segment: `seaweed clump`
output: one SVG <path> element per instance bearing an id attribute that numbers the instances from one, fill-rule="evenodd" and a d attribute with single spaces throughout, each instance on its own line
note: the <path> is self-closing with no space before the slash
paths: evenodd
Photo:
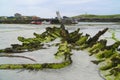
<path id="1" fill-rule="evenodd" d="M 62 62 L 58 63 L 50 63 L 36 64 L 2 64 L 0 65 L 0 69 L 22 69 L 31 70 L 35 70 L 48 69 L 46 68 L 51 69 L 58 69 L 63 68 L 70 65 L 72 62 L 70 50 L 71 52 L 71 50 L 68 46 L 66 42 L 65 42 L 61 44 L 60 44 L 59 48 L 60 48 L 65 47 L 63 48 L 68 51 L 63 52 L 60 51 L 60 49 L 58 49 L 58 52 L 57 51 L 56 56 L 59 56 L 57 55 L 59 51 L 60 56 L 61 55 L 63 55 L 64 58 Z"/>
<path id="2" fill-rule="evenodd" d="M 54 28 L 47 27 L 45 32 L 44 32 L 41 34 L 34 33 L 32 34 L 36 37 L 34 38 L 28 38 L 20 37 L 19 35 L 18 40 L 23 44 L 11 44 L 11 47 L 3 49 L 0 50 L 0 53 L 21 53 L 29 51 L 34 51 L 40 49 L 45 49 L 44 44 L 42 43 L 47 43 L 54 40 L 59 37 L 60 37 L 60 28 L 52 27 Z"/>

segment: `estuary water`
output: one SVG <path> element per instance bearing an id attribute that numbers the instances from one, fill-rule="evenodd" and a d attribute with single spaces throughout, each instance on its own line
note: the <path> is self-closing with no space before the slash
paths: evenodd
<path id="1" fill-rule="evenodd" d="M 91 60 L 95 59 L 93 58 L 88 56 L 88 52 L 86 51 L 77 51 L 73 50 L 72 53 L 73 53 L 72 58 L 73 62 L 72 65 L 69 66 L 61 69 L 54 70 L 50 69 L 46 69 L 37 71 L 19 70 L 0 70 L 0 80 L 104 80 L 99 74 L 98 70 L 98 66 L 92 63 Z M 17 44 L 17 43 L 21 44 L 17 39 L 18 36 L 22 36 L 27 38 L 31 37 L 35 37 L 33 35 L 34 32 L 39 33 L 40 33 L 44 32 L 46 27 L 51 27 L 55 26 L 60 27 L 59 25 L 40 25 L 22 24 L 0 24 L 0 49 L 3 49 L 7 47 L 10 47 L 11 44 Z M 18 58 L 14 58 L 0 57 L 0 64 L 17 64 L 36 63 L 46 63 L 57 62 L 61 62 L 61 60 L 54 57 L 54 53 L 56 53 L 58 47 L 51 47 L 47 49 L 43 49 L 31 52 L 19 53 L 13 54 L 15 55 L 19 55 L 23 56 L 30 57 L 36 60 L 38 62 L 34 62 L 30 60 Z M 78 23 L 80 24 L 74 25 L 69 25 L 71 26 L 66 25 L 66 29 L 68 29 L 70 33 L 78 28 L 80 28 L 80 32 L 83 32 L 83 34 L 89 33 L 92 37 L 93 36 L 100 30 L 104 29 L 104 28 L 108 27 L 109 29 L 105 34 L 100 37 L 100 39 L 105 39 L 105 37 L 108 41 L 107 45 L 108 44 L 109 45 L 115 42 L 114 40 L 110 39 L 111 35 L 111 32 L 115 32 L 116 38 L 120 40 L 120 24 L 118 23 L 103 23 L 83 22 Z M 59 42 L 59 40 L 55 40 L 54 42 Z M 51 44 L 50 42 L 49 44 Z"/>

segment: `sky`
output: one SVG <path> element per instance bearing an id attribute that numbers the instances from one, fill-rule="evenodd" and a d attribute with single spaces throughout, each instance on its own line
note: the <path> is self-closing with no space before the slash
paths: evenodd
<path id="1" fill-rule="evenodd" d="M 23 15 L 24 16 L 38 16 L 44 18 L 48 18 L 55 17 L 56 15 L 56 11 L 59 11 L 60 12 L 62 16 L 69 16 L 69 17 L 78 15 L 83 14 L 94 14 L 103 15 L 110 14 L 108 15 L 113 14 L 120 14 L 120 0 L 0 0 L 0 16 L 14 16 L 15 13 L 19 13 Z"/>

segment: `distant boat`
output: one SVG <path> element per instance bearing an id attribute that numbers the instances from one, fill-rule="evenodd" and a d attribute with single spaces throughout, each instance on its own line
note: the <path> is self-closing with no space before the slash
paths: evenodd
<path id="1" fill-rule="evenodd" d="M 40 21 L 32 21 L 31 24 L 42 24 L 42 22 Z"/>
<path id="2" fill-rule="evenodd" d="M 78 24 L 78 21 L 74 19 L 72 19 L 71 22 L 73 24 Z"/>
<path id="3" fill-rule="evenodd" d="M 49 21 L 32 21 L 31 24 L 36 24 L 40 25 L 43 24 L 48 25 L 52 23 Z"/>
<path id="4" fill-rule="evenodd" d="M 42 21 L 42 24 L 48 25 L 52 23 L 49 21 Z"/>

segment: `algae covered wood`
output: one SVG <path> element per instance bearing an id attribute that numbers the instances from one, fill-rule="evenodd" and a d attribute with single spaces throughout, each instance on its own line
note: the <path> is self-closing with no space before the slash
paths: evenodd
<path id="1" fill-rule="evenodd" d="M 62 54 L 64 58 L 62 62 L 60 63 L 50 63 L 36 64 L 2 64 L 0 65 L 0 69 L 19 69 L 34 70 L 47 69 L 47 68 L 50 69 L 58 69 L 63 68 L 70 65 L 72 63 L 71 54 L 71 49 L 72 48 L 68 47 L 68 43 L 66 42 L 62 42 L 59 47 L 58 51 L 61 56 Z M 65 51 L 61 52 L 61 50 L 60 52 L 61 48 L 63 48 L 63 46 Z M 8 55 L 8 57 L 15 57 L 17 56 L 12 56 Z M 0 56 L 3 57 L 3 55 Z M 55 55 L 58 56 L 60 55 Z M 56 54 L 58 54 L 57 52 Z M 24 58 L 26 58 L 25 56 Z"/>
<path id="2" fill-rule="evenodd" d="M 107 28 L 103 29 L 103 30 L 98 32 L 96 35 L 91 38 L 90 37 L 86 43 L 91 47 L 97 40 L 98 42 L 99 37 L 103 35 L 108 29 L 109 28 Z"/>
<path id="3" fill-rule="evenodd" d="M 119 48 L 120 42 L 118 41 L 117 41 L 111 45 L 105 45 L 107 44 L 107 40 L 105 39 L 99 40 L 99 37 L 103 35 L 108 29 L 109 28 L 106 28 L 100 31 L 91 38 L 91 37 L 89 38 L 90 35 L 88 34 L 84 35 L 78 31 L 80 31 L 80 29 L 78 29 L 75 31 L 70 33 L 65 27 L 64 25 L 61 25 L 61 28 L 46 28 L 46 31 L 40 34 L 34 33 L 35 37 L 36 38 L 30 38 L 18 37 L 18 40 L 22 42 L 22 44 L 12 44 L 10 48 L 1 49 L 0 52 L 0 53 L 4 54 L 8 53 L 12 53 L 21 52 L 21 53 L 27 51 L 34 51 L 36 50 L 45 48 L 43 47 L 44 43 L 48 43 L 55 40 L 55 39 L 59 38 L 61 42 L 57 45 L 58 47 L 59 45 L 58 50 L 55 54 L 55 57 L 58 57 L 63 59 L 63 61 L 59 63 L 52 63 L 34 64 L 0 64 L 0 69 L 20 69 L 33 70 L 50 69 L 58 69 L 66 67 L 72 64 L 73 62 L 71 57 L 73 55 L 71 54 L 75 55 L 73 54 L 75 53 L 71 53 L 73 49 L 80 48 L 77 50 L 80 50 L 85 49 L 89 51 L 91 56 L 95 56 L 97 60 L 96 61 L 97 65 L 98 64 L 100 72 L 106 80 L 118 80 L 120 79 L 119 75 L 120 75 L 119 69 L 120 71 L 120 54 L 117 50 L 118 46 Z M 94 60 L 93 62 L 95 62 Z"/>

